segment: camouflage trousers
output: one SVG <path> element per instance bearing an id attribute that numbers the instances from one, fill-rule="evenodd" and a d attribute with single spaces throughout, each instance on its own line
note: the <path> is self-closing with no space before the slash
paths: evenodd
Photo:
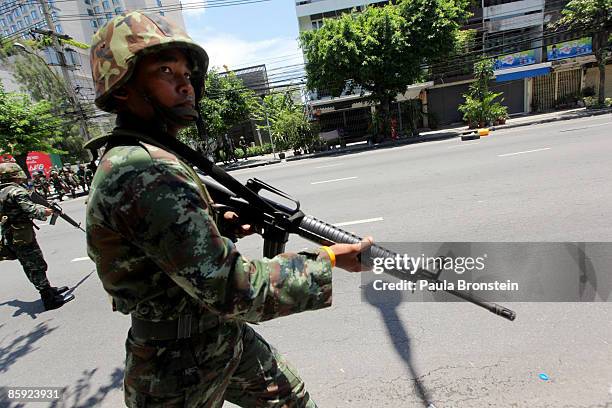
<path id="1" fill-rule="evenodd" d="M 209 339 L 191 339 L 156 345 L 138 343 L 130 334 L 126 343 L 127 357 L 124 384 L 126 405 L 131 408 L 221 408 L 225 400 L 242 407 L 256 408 L 261 407 L 316 408 L 298 374 L 280 354 L 250 327 L 242 323 L 230 323 L 239 328 L 237 339 L 227 339 L 223 334 Z"/>
<path id="2" fill-rule="evenodd" d="M 26 244 L 14 245 L 9 246 L 10 250 L 14 253 L 16 257 L 22 266 L 26 275 L 30 282 L 34 285 L 36 289 L 40 291 L 51 286 L 46 276 L 47 264 L 44 259 L 43 254 L 36 240 L 31 242 Z"/>

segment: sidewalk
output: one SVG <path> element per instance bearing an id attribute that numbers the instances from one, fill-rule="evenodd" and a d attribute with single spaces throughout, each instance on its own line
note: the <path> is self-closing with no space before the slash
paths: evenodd
<path id="1" fill-rule="evenodd" d="M 439 130 L 423 132 L 417 137 L 402 138 L 396 141 L 387 141 L 374 145 L 369 145 L 365 142 L 360 142 L 347 145 L 347 147 L 320 152 L 295 156 L 292 151 L 286 151 L 284 161 L 291 161 L 319 157 L 348 154 L 362 151 L 371 150 L 446 139 L 455 138 L 472 131 L 465 126 L 454 127 L 450 126 Z M 612 108 L 596 109 L 577 108 L 573 109 L 546 113 L 515 116 L 507 120 L 506 124 L 491 127 L 490 131 L 568 120 L 612 113 Z M 275 156 L 271 154 L 256 156 L 228 165 L 218 164 L 223 168 L 228 171 L 262 166 L 281 162 L 277 152 Z"/>

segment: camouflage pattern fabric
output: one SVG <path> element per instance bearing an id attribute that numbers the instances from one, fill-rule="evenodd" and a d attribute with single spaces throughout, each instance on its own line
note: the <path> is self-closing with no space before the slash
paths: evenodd
<path id="1" fill-rule="evenodd" d="M 130 337 L 126 345 L 128 358 L 126 363 L 125 392 L 126 405 L 130 407 L 165 408 L 184 407 L 221 408 L 224 401 L 229 401 L 240 406 L 252 408 L 265 407 L 283 407 L 316 408 L 316 405 L 306 390 L 303 382 L 293 367 L 271 346 L 249 326 L 243 324 L 239 339 L 242 347 L 239 353 L 235 353 L 235 348 L 230 347 L 210 353 L 215 344 L 207 334 L 201 337 L 168 345 L 148 345 L 140 343 Z"/>
<path id="2" fill-rule="evenodd" d="M 96 94 L 95 103 L 100 109 L 108 111 L 113 110 L 110 96 L 111 92 L 123 85 L 131 76 L 137 57 L 146 53 L 156 52 L 166 48 L 182 48 L 188 51 L 194 65 L 192 73 L 192 81 L 196 89 L 202 88 L 206 71 L 208 66 L 208 56 L 204 49 L 195 42 L 181 29 L 154 13 L 147 13 L 139 11 L 134 11 L 124 15 L 114 17 L 93 36 L 90 57 L 92 73 Z"/>
<path id="3" fill-rule="evenodd" d="M 7 182 L 11 179 L 16 178 L 27 179 L 26 175 L 22 168 L 18 164 L 11 162 L 4 162 L 0 164 L 0 182 Z"/>
<path id="4" fill-rule="evenodd" d="M 2 215 L 9 219 L 2 225 L 2 238 L 4 243 L 20 262 L 28 278 L 38 291 L 50 287 L 46 274 L 47 266 L 40 248 L 36 241 L 35 234 L 31 220 L 34 219 L 45 220 L 45 208 L 32 202 L 26 188 L 14 183 L 2 183 L 0 187 L 0 206 Z"/>
<path id="5" fill-rule="evenodd" d="M 97 266 L 97 271 L 105 289 L 112 297 L 116 310 L 149 321 L 173 320 L 186 313 L 205 319 L 218 315 L 221 320 L 219 325 L 188 341 L 165 342 L 160 348 L 131 338 L 127 341 L 126 402 L 130 407 L 151 406 L 181 406 L 179 402 L 190 392 L 197 393 L 203 407 L 219 407 L 226 389 L 240 395 L 235 386 L 248 384 L 247 378 L 231 377 L 237 372 L 258 361 L 267 361 L 268 373 L 280 370 L 284 379 L 269 390 L 272 399 L 289 389 L 287 400 L 307 400 L 300 379 L 287 371 L 270 348 L 256 346 L 265 353 L 258 355 L 244 352 L 246 334 L 250 330 L 244 322 L 259 322 L 294 313 L 326 307 L 331 304 L 331 265 L 329 260 L 315 260 L 316 254 L 282 254 L 272 259 L 250 260 L 240 255 L 232 241 L 220 235 L 212 212 L 209 194 L 191 168 L 144 135 L 139 139 L 152 141 L 134 146 L 116 146 L 106 152 L 93 179 L 87 209 L 87 231 L 88 253 Z M 253 398 L 264 390 L 245 387 L 243 398 Z M 135 134 L 117 129 L 111 138 Z M 266 403 L 260 406 L 283 406 Z"/>

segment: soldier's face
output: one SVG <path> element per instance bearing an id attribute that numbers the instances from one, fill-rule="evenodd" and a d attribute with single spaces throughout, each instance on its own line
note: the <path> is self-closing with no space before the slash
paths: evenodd
<path id="1" fill-rule="evenodd" d="M 182 108 L 186 107 L 195 108 L 195 93 L 191 81 L 191 65 L 188 59 L 181 50 L 174 49 L 163 51 L 145 56 L 137 64 L 132 81 L 125 87 L 126 93 L 125 104 L 132 113 L 141 118 L 147 120 L 152 119 L 155 113 L 151 104 L 147 102 L 144 96 L 167 108 Z"/>

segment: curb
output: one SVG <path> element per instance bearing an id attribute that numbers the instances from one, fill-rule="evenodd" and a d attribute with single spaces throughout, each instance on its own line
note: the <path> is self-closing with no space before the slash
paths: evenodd
<path id="1" fill-rule="evenodd" d="M 502 125 L 494 126 L 490 128 L 492 131 L 495 130 L 509 129 L 519 127 L 541 124 L 556 122 L 589 117 L 603 115 L 608 113 L 612 113 L 612 109 L 608 108 L 604 109 L 600 109 L 596 110 L 588 111 L 582 114 L 575 116 L 565 116 L 567 117 L 560 116 L 528 122 Z"/>
<path id="2" fill-rule="evenodd" d="M 468 132 L 464 130 L 449 129 L 449 130 L 430 135 L 426 135 L 415 138 L 404 139 L 399 141 L 383 142 L 376 145 L 370 145 L 366 144 L 361 146 L 331 150 L 317 153 L 289 157 L 283 160 L 268 160 L 236 167 L 224 168 L 227 172 L 235 170 L 251 168 L 280 163 L 284 161 L 287 162 L 313 158 L 331 156 L 356 152 L 374 150 L 382 148 L 407 145 L 433 141 L 450 139 L 460 137 Z M 606 109 L 590 110 L 575 116 L 559 116 L 538 120 L 519 123 L 494 126 L 489 127 L 491 131 L 507 129 L 554 122 L 562 121 L 602 115 L 612 112 L 612 108 L 604 108 Z M 472 129 L 469 133 L 473 132 Z"/>

